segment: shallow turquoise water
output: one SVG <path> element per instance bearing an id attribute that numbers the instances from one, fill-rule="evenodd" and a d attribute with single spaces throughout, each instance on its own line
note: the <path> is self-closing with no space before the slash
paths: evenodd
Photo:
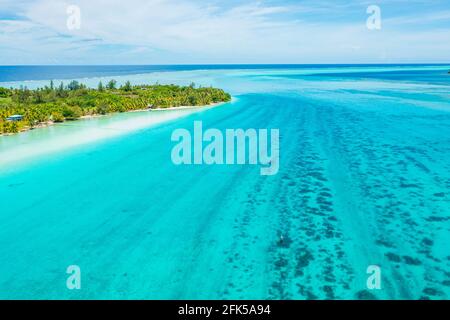
<path id="1" fill-rule="evenodd" d="M 346 299 L 374 297 L 381 299 L 450 298 L 450 76 L 446 77 L 446 68 L 409 67 L 410 73 L 395 76 L 384 68 L 360 68 L 355 75 L 338 69 L 329 74 L 305 74 L 304 70 L 196 71 L 129 76 L 134 81 L 156 78 L 161 82 L 213 84 L 231 91 L 238 98 L 235 102 L 153 126 L 39 156 L 31 161 L 22 160 L 0 168 L 0 298 L 55 299 L 99 298 L 174 299 Z M 192 129 L 194 120 L 202 120 L 204 128 L 280 128 L 280 172 L 275 176 L 260 176 L 258 166 L 174 166 L 171 161 L 171 134 L 175 128 Z M 42 129 L 38 137 L 3 137 L 1 154 L 7 153 L 12 140 L 35 144 L 67 127 Z M 82 274 L 82 290 L 66 289 L 66 267 L 79 264 Z M 366 290 L 368 265 L 380 265 L 382 273 L 382 290 Z"/>

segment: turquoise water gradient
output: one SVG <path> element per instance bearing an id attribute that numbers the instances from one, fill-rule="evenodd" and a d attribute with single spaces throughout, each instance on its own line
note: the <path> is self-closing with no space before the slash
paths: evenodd
<path id="1" fill-rule="evenodd" d="M 135 82 L 158 80 L 162 83 L 196 83 L 223 87 L 237 97 L 234 102 L 155 125 L 96 140 L 3 165 L 0 171 L 0 298 L 53 299 L 359 299 L 369 298 L 388 299 L 450 299 L 450 77 L 447 66 L 379 67 L 266 70 L 201 70 L 134 75 L 128 77 Z M 257 166 L 174 166 L 171 161 L 171 134 L 175 128 L 192 129 L 194 120 L 202 120 L 204 128 L 278 128 L 280 132 L 280 170 L 277 176 L 261 176 Z M 78 127 L 56 126 L 20 135 L 0 138 L 0 156 L 4 156 L 18 144 L 34 146 L 59 133 L 76 132 L 99 126 L 99 121 L 123 121 L 124 114 L 102 120 L 76 122 Z M 366 290 L 368 265 L 380 265 L 382 274 L 382 290 Z M 81 266 L 81 290 L 67 290 L 65 269 L 70 265 Z M 132 118 L 148 117 L 150 113 L 125 115 Z"/>

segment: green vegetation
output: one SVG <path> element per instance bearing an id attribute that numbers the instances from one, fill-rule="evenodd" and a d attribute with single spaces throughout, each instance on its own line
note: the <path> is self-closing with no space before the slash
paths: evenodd
<path id="1" fill-rule="evenodd" d="M 18 89 L 0 88 L 0 133 L 14 133 L 24 130 L 31 129 L 37 126 L 51 122 L 62 122 L 70 120 L 75 120 L 83 116 L 121 112 L 151 108 L 163 108 L 185 106 L 200 106 L 220 102 L 226 102 L 231 100 L 231 96 L 222 90 L 215 88 L 196 88 L 194 84 L 187 86 L 165 85 L 144 85 L 132 86 L 129 81 L 118 89 L 116 80 L 111 80 L 105 85 L 100 82 L 97 89 L 91 89 L 76 81 L 72 81 L 66 86 L 62 83 L 58 86 L 54 86 L 53 81 L 48 86 L 34 90 L 30 90 L 25 87 Z M 8 117 L 16 114 L 23 115 L 23 119 L 19 121 L 6 121 Z"/>

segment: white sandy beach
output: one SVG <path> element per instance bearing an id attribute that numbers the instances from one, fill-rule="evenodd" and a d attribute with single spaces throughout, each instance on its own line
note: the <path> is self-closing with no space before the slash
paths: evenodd
<path id="1" fill-rule="evenodd" d="M 148 110 L 143 110 L 118 114 L 114 114 L 103 116 L 88 116 L 76 121 L 70 121 L 32 130 L 9 136 L 0 136 L 0 166 L 4 168 L 5 166 L 15 164 L 19 161 L 31 159 L 50 153 L 104 139 L 112 138 L 135 131 L 150 127 L 161 123 L 179 118 L 197 112 L 203 111 L 222 104 L 218 103 L 216 104 L 200 107 L 184 106 L 171 108 Z"/>

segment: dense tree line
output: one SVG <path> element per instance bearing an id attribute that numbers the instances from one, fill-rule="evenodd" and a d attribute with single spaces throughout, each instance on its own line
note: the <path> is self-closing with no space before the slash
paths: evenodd
<path id="1" fill-rule="evenodd" d="M 53 122 L 62 122 L 70 120 L 75 120 L 83 116 L 121 112 L 150 108 L 162 108 L 184 106 L 201 106 L 213 103 L 230 101 L 232 96 L 220 89 L 209 87 L 195 87 L 194 83 L 189 86 L 165 85 L 142 85 L 132 86 L 129 81 L 119 88 L 115 79 L 105 84 L 100 82 L 97 89 L 91 89 L 76 81 L 72 81 L 67 85 L 62 84 L 55 86 L 52 80 L 49 86 L 33 90 L 22 87 L 18 89 L 0 88 L 0 133 L 14 133 L 37 126 L 44 123 Z M 19 121 L 6 121 L 8 117 L 15 114 L 23 115 L 23 119 Z"/>

